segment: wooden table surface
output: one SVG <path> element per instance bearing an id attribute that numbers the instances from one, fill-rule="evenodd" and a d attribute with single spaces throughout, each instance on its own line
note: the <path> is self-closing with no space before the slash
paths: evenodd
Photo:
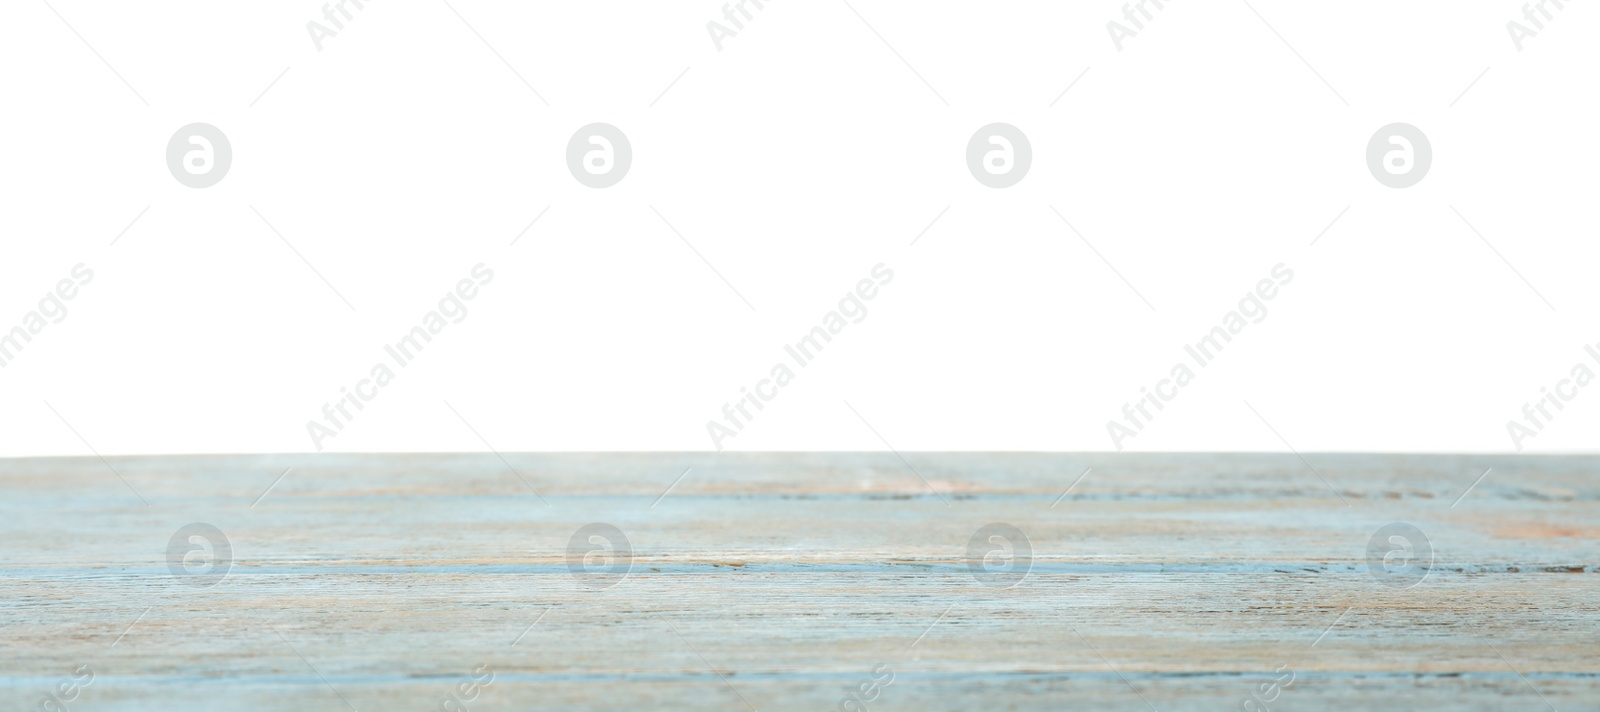
<path id="1" fill-rule="evenodd" d="M 1600 458 L 1529 456 L 1002 454 L 510 454 L 209 456 L 0 460 L 0 697 L 9 709 L 527 710 L 616 709 L 774 710 L 1243 709 L 1595 710 L 1600 701 Z M 568 554 L 575 532 L 597 522 L 616 528 L 584 530 L 609 538 L 612 578 Z M 1007 524 L 1027 538 L 991 559 L 969 557 L 969 540 L 987 524 Z M 1372 536 L 1394 521 L 1414 525 L 1409 556 L 1371 563 Z M 232 561 L 222 577 L 221 542 L 194 540 L 173 536 L 189 523 L 207 523 L 225 536 Z"/>

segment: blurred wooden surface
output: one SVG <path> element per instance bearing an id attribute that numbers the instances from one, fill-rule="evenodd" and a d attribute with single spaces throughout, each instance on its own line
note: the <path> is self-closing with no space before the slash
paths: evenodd
<path id="1" fill-rule="evenodd" d="M 95 678 L 60 709 L 479 710 L 570 709 L 838 709 L 851 688 L 893 675 L 859 710 L 1053 709 L 1595 709 L 1600 697 L 1600 458 L 1321 455 L 904 454 L 691 454 L 231 456 L 0 461 L 0 696 L 10 709 L 37 709 L 49 693 L 90 669 Z M 1385 587 L 1367 568 L 1368 538 L 1396 520 L 1418 526 L 1435 550 L 1432 572 L 1412 588 Z M 980 585 L 965 561 L 968 540 L 983 524 L 1013 524 L 1032 544 L 1030 573 L 1011 589 Z M 617 526 L 632 544 L 632 573 L 610 588 L 589 587 L 568 569 L 568 538 L 595 521 Z M 167 540 L 192 521 L 216 525 L 232 544 L 232 570 L 216 585 L 200 589 L 168 571 Z M 1292 672 L 1294 681 L 1263 705 L 1245 706 L 1251 692 Z M 494 676 L 454 706 L 442 705 L 459 683 Z"/>

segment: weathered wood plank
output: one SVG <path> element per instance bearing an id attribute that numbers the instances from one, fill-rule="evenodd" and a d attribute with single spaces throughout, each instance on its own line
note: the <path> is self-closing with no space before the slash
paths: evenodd
<path id="1" fill-rule="evenodd" d="M 70 708 L 438 709 L 454 685 L 492 669 L 494 678 L 460 709 L 837 709 L 851 687 L 894 676 L 862 709 L 1238 709 L 1256 686 L 1292 672 L 1294 681 L 1261 708 L 1578 709 L 1600 702 L 1600 577 L 1600 458 L 1310 455 L 1137 455 L 849 453 L 325 456 L 112 458 L 29 460 L 0 461 L 0 697 L 31 710 L 58 684 L 94 672 Z M 1391 521 L 1416 525 L 1436 554 L 1427 577 L 1409 588 L 1388 587 L 1368 570 L 1368 540 Z M 1024 532 L 1033 552 L 1027 577 L 1011 588 L 982 586 L 968 563 L 969 538 L 997 521 Z M 632 546 L 631 573 L 610 587 L 592 587 L 568 568 L 569 538 L 596 521 L 616 526 Z M 224 531 L 234 559 L 225 579 L 201 589 L 168 569 L 168 539 L 193 521 Z"/>

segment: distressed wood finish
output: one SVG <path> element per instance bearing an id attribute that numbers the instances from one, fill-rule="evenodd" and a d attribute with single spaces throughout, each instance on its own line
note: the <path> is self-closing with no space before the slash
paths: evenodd
<path id="1" fill-rule="evenodd" d="M 858 710 L 1239 709 L 1255 687 L 1292 672 L 1293 683 L 1260 709 L 1592 709 L 1600 699 L 1599 457 L 1162 455 L 847 453 L 841 454 L 655 454 L 168 457 L 0 461 L 0 698 L 28 710 L 85 664 L 96 677 L 68 707 L 75 709 L 434 709 L 482 664 L 495 675 L 474 699 L 451 709 L 838 709 L 848 689 L 892 672 L 894 681 Z M 1430 576 L 1411 588 L 1384 587 L 1367 569 L 1368 538 L 1394 520 L 1417 525 L 1437 552 Z M 992 521 L 1013 524 L 1028 536 L 1034 557 L 1028 577 L 1012 589 L 980 586 L 965 561 L 968 538 Z M 211 588 L 193 588 L 167 570 L 167 539 L 188 522 L 209 522 L 227 534 L 235 558 L 229 576 Z M 611 588 L 588 588 L 568 569 L 566 546 L 576 530 L 595 521 L 620 527 L 633 547 L 632 575 Z"/>

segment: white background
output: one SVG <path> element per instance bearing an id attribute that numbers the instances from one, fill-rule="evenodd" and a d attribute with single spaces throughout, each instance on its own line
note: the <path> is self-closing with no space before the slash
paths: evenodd
<path id="1" fill-rule="evenodd" d="M 0 372 L 0 456 L 313 450 L 305 428 L 480 261 L 497 275 L 470 307 L 326 446 L 329 451 L 449 451 L 496 450 L 710 450 L 706 426 L 881 261 L 896 278 L 727 448 L 746 449 L 1111 450 L 1107 427 L 1280 261 L 1296 278 L 1126 449 L 1308 451 L 1513 451 L 1505 424 L 1579 362 L 1600 338 L 1600 280 L 1596 280 L 1597 5 L 1571 2 L 1518 52 L 1505 26 L 1522 15 L 1519 2 L 1301 3 L 1173 0 L 1118 52 L 1106 31 L 1121 2 L 929 3 L 825 0 L 773 0 L 718 52 L 704 26 L 723 14 L 717 2 L 506 3 L 442 0 L 373 0 L 318 52 L 305 29 L 320 3 L 9 2 L 0 31 L 4 204 L 0 217 L 0 330 L 10 330 L 80 261 L 96 272 L 61 322 L 49 326 Z M 587 189 L 568 173 L 563 152 L 575 129 L 600 120 L 622 128 L 635 150 L 632 170 L 615 188 Z M 163 154 L 173 131 L 194 121 L 216 124 L 232 141 L 234 164 L 220 185 L 196 191 L 172 179 Z M 1018 186 L 996 191 L 972 179 L 963 155 L 974 130 L 993 121 L 1015 124 L 1031 139 L 1034 166 Z M 1397 121 L 1420 126 L 1434 147 L 1432 171 L 1408 190 L 1380 186 L 1365 166 L 1366 143 L 1378 127 Z M 1600 386 L 1590 385 L 1526 446 L 1526 452 L 1593 450 L 1600 427 Z"/>

